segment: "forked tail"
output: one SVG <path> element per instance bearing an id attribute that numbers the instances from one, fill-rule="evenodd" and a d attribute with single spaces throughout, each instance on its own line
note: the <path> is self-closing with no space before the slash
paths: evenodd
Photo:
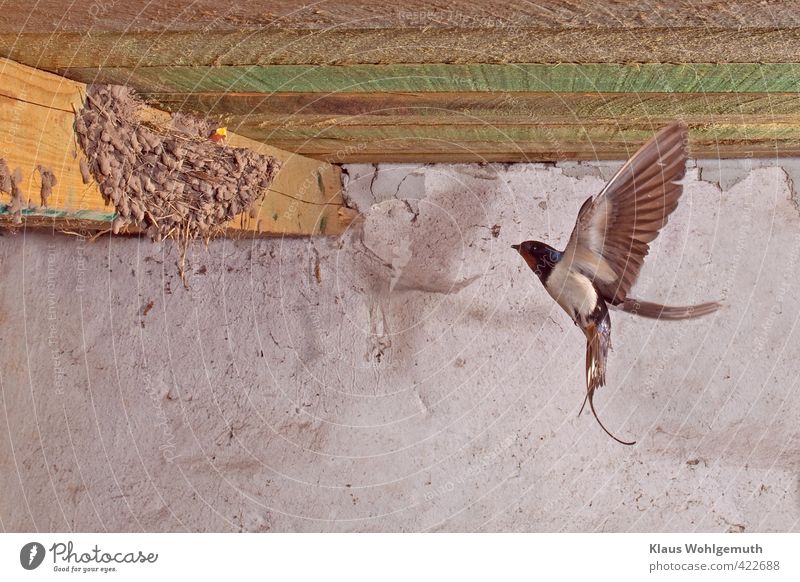
<path id="1" fill-rule="evenodd" d="M 676 320 L 689 319 L 703 316 L 714 312 L 721 307 L 721 303 L 717 302 L 708 302 L 691 306 L 666 306 L 650 302 L 633 299 L 627 299 L 619 306 L 623 311 L 648 318 L 668 320 Z"/>
<path id="2" fill-rule="evenodd" d="M 635 441 L 630 442 L 621 440 L 609 431 L 598 417 L 593 404 L 593 397 L 596 389 L 605 385 L 606 364 L 610 342 L 610 320 L 607 313 L 597 324 L 591 322 L 584 330 L 587 339 L 586 356 L 586 378 L 587 390 L 585 399 L 579 413 L 579 417 L 587 401 L 598 424 L 613 440 L 625 445 L 634 445 Z"/>

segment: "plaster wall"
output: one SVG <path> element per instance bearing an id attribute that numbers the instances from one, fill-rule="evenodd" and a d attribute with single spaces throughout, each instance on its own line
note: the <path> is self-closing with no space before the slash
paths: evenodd
<path id="1" fill-rule="evenodd" d="M 598 191 L 619 163 L 539 165 L 347 165 L 347 197 L 366 217 L 342 239 L 220 241 L 192 248 L 186 289 L 177 274 L 175 245 L 121 237 L 86 240 L 25 232 L 0 236 L 0 526 L 7 531 L 800 531 L 800 293 L 800 199 L 794 189 L 798 160 L 767 161 L 692 162 L 682 203 L 652 248 L 634 296 L 677 305 L 721 298 L 727 306 L 711 317 L 685 322 L 654 322 L 615 312 L 608 384 L 595 399 L 606 426 L 639 444 L 625 448 L 604 435 L 587 411 L 578 418 L 584 392 L 584 339 L 509 246 L 532 237 L 563 247 L 581 202 Z"/>

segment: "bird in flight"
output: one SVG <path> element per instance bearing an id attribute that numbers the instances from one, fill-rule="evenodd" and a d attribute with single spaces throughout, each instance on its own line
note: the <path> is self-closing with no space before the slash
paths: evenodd
<path id="1" fill-rule="evenodd" d="M 605 385 L 607 355 L 610 347 L 611 326 L 609 306 L 644 317 L 669 320 L 689 319 L 709 314 L 721 307 L 716 301 L 692 306 L 674 307 L 634 299 L 629 296 L 652 242 L 677 206 L 683 188 L 679 181 L 684 177 L 687 154 L 687 127 L 681 122 L 674 122 L 661 130 L 633 155 L 595 198 L 589 197 L 580 208 L 575 226 L 565 249 L 559 251 L 540 241 L 526 241 L 513 246 L 539 278 L 547 291 L 585 334 L 587 342 L 586 353 L 586 394 L 585 399 L 599 425 L 611 438 L 625 445 L 636 444 L 618 439 L 601 422 L 594 408 L 593 397 L 596 389 Z"/>

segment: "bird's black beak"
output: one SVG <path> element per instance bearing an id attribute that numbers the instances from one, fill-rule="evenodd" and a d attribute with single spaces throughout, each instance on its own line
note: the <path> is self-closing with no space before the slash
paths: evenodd
<path id="1" fill-rule="evenodd" d="M 511 248 L 517 251 L 519 251 L 520 245 L 511 245 Z"/>

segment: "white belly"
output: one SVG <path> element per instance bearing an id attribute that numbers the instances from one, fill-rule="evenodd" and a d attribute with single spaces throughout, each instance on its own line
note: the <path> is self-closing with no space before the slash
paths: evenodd
<path id="1" fill-rule="evenodd" d="M 590 279 L 584 275 L 573 271 L 564 263 L 558 263 L 551 272 L 545 285 L 546 290 L 575 322 L 584 325 L 588 316 L 595 308 L 597 301 L 597 293 Z"/>

